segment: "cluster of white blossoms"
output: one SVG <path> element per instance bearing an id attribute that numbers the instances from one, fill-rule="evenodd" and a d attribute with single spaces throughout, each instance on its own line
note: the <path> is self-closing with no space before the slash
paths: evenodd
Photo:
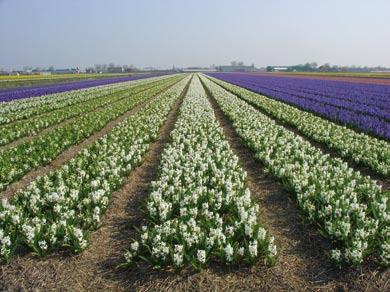
<path id="1" fill-rule="evenodd" d="M 339 155 L 353 160 L 357 163 L 365 164 L 373 170 L 378 173 L 386 176 L 390 175 L 390 145 L 387 141 L 378 139 L 364 133 L 360 133 L 309 112 L 304 111 L 280 101 L 275 100 L 250 91 L 241 87 L 213 78 L 212 80 L 231 92 L 238 95 L 238 96 L 263 110 L 267 113 L 291 126 L 296 128 L 307 137 L 321 143 L 325 144 L 331 148 L 335 149 Z"/>
<path id="2" fill-rule="evenodd" d="M 104 89 L 105 94 L 102 95 L 99 91 L 93 98 L 88 94 L 89 100 L 81 100 L 81 101 L 72 105 L 65 106 L 42 114 L 33 116 L 12 122 L 12 123 L 0 126 L 0 145 L 6 144 L 25 136 L 37 134 L 40 130 L 59 123 L 67 119 L 85 114 L 94 110 L 114 103 L 150 88 L 157 86 L 166 82 L 166 80 L 160 80 L 162 81 L 151 82 L 147 82 L 140 84 L 131 84 L 115 88 L 110 90 Z"/>
<path id="3" fill-rule="evenodd" d="M 46 133 L 37 136 L 30 140 L 11 148 L 0 150 L 0 190 L 4 189 L 9 184 L 21 178 L 23 175 L 39 166 L 47 164 L 54 159 L 67 148 L 80 142 L 91 135 L 95 132 L 101 130 L 105 125 L 146 100 L 178 82 L 184 76 L 173 76 L 175 77 L 165 79 L 155 86 L 151 85 L 147 86 L 140 86 L 140 88 L 148 89 L 127 96 L 97 110 L 79 116 Z"/>
<path id="4" fill-rule="evenodd" d="M 7 258 L 10 256 L 12 247 L 11 246 L 11 239 L 9 235 L 5 234 L 4 230 L 2 229 L 0 229 L 0 256 L 3 258 Z M 1 216 L 0 218 L 1 220 Z"/>
<path id="5" fill-rule="evenodd" d="M 74 90 L 65 92 L 22 99 L 18 99 L 7 102 L 0 102 L 0 125 L 10 123 L 22 119 L 26 119 L 33 116 L 38 115 L 83 102 L 120 91 L 128 89 L 140 85 L 144 85 L 156 81 L 162 80 L 173 75 L 164 75 L 166 76 L 152 77 L 154 78 L 141 79 L 130 81 L 98 86 L 84 89 Z"/>
<path id="6" fill-rule="evenodd" d="M 146 105 L 136 113 L 115 127 L 105 136 L 99 139 L 89 147 L 83 150 L 74 158 L 57 170 L 49 174 L 38 178 L 25 189 L 16 194 L 10 201 L 4 200 L 0 206 L 0 248 L 2 257 L 5 261 L 9 260 L 14 250 L 19 246 L 26 246 L 39 255 L 44 255 L 54 249 L 63 248 L 78 252 L 86 248 L 88 241 L 89 234 L 99 226 L 102 216 L 109 205 L 111 194 L 122 185 L 123 178 L 138 165 L 142 162 L 143 155 L 148 151 L 150 143 L 156 139 L 159 131 L 175 101 L 188 83 L 189 76 L 157 96 L 156 99 Z"/>
<path id="7" fill-rule="evenodd" d="M 230 93 L 215 83 L 206 78 L 202 77 L 206 85 L 223 111 L 229 118 L 238 134 L 251 148 L 256 154 L 257 159 L 263 162 L 269 173 L 281 180 L 286 188 L 296 193 L 299 205 L 307 215 L 309 219 L 317 224 L 322 232 L 332 240 L 335 248 L 330 256 L 339 263 L 343 262 L 353 264 L 360 264 L 366 256 L 380 249 L 382 263 L 386 264 L 384 259 L 389 258 L 389 236 L 390 208 L 389 193 L 382 191 L 380 186 L 373 180 L 348 167 L 342 160 L 333 158 L 323 153 L 308 142 L 281 126 L 236 96 Z"/>
<path id="8" fill-rule="evenodd" d="M 181 106 L 175 127 L 171 134 L 172 142 L 164 149 L 159 170 L 159 179 L 151 183 L 151 191 L 146 203 L 149 224 L 141 229 L 139 241 L 134 241 L 124 256 L 128 265 L 145 258 L 156 266 L 173 266 L 179 269 L 189 263 L 199 270 L 211 259 L 224 263 L 253 263 L 261 257 L 270 264 L 274 263 L 277 252 L 273 237 L 258 223 L 258 206 L 251 199 L 251 194 L 245 183 L 246 174 L 238 164 L 238 159 L 231 150 L 217 121 L 198 76 L 194 76 Z"/>

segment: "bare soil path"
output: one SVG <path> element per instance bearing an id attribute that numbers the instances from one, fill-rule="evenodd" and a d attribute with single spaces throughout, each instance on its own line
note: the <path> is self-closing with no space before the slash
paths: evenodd
<path id="1" fill-rule="evenodd" d="M 131 277 L 128 270 L 117 270 L 117 266 L 124 261 L 123 252 L 131 243 L 130 237 L 134 232 L 133 225 L 140 226 L 143 216 L 140 210 L 142 203 L 147 195 L 150 182 L 156 178 L 160 156 L 164 146 L 169 139 L 169 135 L 175 123 L 178 110 L 188 86 L 177 101 L 169 114 L 165 123 L 161 129 L 158 140 L 150 145 L 150 149 L 144 158 L 143 163 L 132 172 L 126 180 L 123 187 L 114 193 L 109 208 L 103 218 L 102 227 L 91 235 L 91 245 L 82 253 L 78 255 L 71 255 L 64 253 L 57 253 L 43 259 L 37 258 L 30 254 L 16 256 L 8 266 L 0 266 L 0 290 L 36 290 L 45 291 L 49 290 L 72 291 L 107 291 L 126 290 L 132 283 L 127 282 Z"/>

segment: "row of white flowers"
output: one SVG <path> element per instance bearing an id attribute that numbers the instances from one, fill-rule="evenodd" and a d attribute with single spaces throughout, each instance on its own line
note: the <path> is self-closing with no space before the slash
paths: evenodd
<path id="1" fill-rule="evenodd" d="M 316 223 L 321 232 L 332 240 L 334 247 L 330 256 L 337 262 L 355 264 L 361 263 L 366 256 L 380 249 L 380 256 L 383 264 L 388 265 L 390 260 L 389 246 L 389 193 L 383 192 L 376 182 L 352 169 L 343 161 L 326 155 L 303 139 L 279 125 L 247 103 L 203 76 L 202 79 L 223 111 L 232 122 L 235 129 L 240 136 L 255 153 L 257 158 L 264 163 L 266 169 L 275 177 L 281 180 L 285 187 L 289 190 L 296 193 L 299 205 L 311 221 Z"/>
<path id="2" fill-rule="evenodd" d="M 273 237 L 258 223 L 258 205 L 252 201 L 250 192 L 245 183 L 246 174 L 238 164 L 238 159 L 231 150 L 218 123 L 198 77 L 194 76 L 183 102 L 175 127 L 171 134 L 172 142 L 164 149 L 159 170 L 159 179 L 151 183 L 151 192 L 146 203 L 146 212 L 149 218 L 149 224 L 140 230 L 140 240 L 132 243 L 129 250 L 125 254 L 126 266 L 131 265 L 141 259 L 147 260 L 157 267 L 172 266 L 179 269 L 189 264 L 199 270 L 209 261 L 217 261 L 228 264 L 239 263 L 253 263 L 261 257 L 270 264 L 274 263 L 277 252 Z"/>
<path id="3" fill-rule="evenodd" d="M 24 190 L 15 195 L 10 201 L 4 200 L 0 206 L 0 251 L 2 258 L 6 261 L 10 259 L 16 248 L 23 246 L 42 256 L 55 249 L 69 249 L 75 252 L 81 251 L 87 247 L 89 234 L 98 227 L 102 217 L 109 204 L 112 192 L 121 186 L 124 178 L 138 165 L 142 162 L 143 155 L 148 151 L 150 143 L 158 137 L 158 132 L 174 103 L 189 81 L 187 77 L 163 93 L 136 113 L 115 127 L 110 133 L 98 140 L 89 147 L 80 152 L 77 156 L 56 171 L 35 180 Z"/>
<path id="4" fill-rule="evenodd" d="M 176 76 L 176 77 L 165 79 L 163 83 L 157 86 L 138 93 L 102 108 L 97 110 L 75 118 L 71 123 L 66 123 L 57 128 L 35 137 L 32 140 L 24 142 L 12 148 L 0 150 L 0 190 L 4 189 L 6 186 L 20 178 L 25 174 L 39 166 L 47 164 L 54 159 L 67 148 L 80 142 L 102 128 L 108 123 L 147 99 L 179 81 L 184 76 Z"/>
<path id="5" fill-rule="evenodd" d="M 88 95 L 88 100 L 81 100 L 77 103 L 60 108 L 56 110 L 52 110 L 41 115 L 37 115 L 0 126 L 0 145 L 3 145 L 25 136 L 37 134 L 40 130 L 59 123 L 70 118 L 85 114 L 103 106 L 106 106 L 114 102 L 117 102 L 132 95 L 153 87 L 164 83 L 167 80 L 160 80 L 162 81 L 146 82 L 139 84 L 130 84 L 126 86 L 122 86 L 115 89 L 96 91 Z M 102 95 L 102 91 L 107 92 Z M 78 98 L 73 98 L 74 102 Z M 24 114 L 24 111 L 19 112 Z"/>
<path id="6" fill-rule="evenodd" d="M 364 133 L 360 133 L 315 115 L 284 103 L 261 95 L 217 79 L 211 78 L 212 80 L 231 92 L 238 95 L 238 96 L 263 110 L 272 116 L 296 128 L 307 137 L 315 141 L 325 144 L 334 149 L 343 157 L 349 158 L 358 163 L 364 164 L 376 172 L 386 176 L 390 176 L 390 143 L 371 136 Z"/>
<path id="7" fill-rule="evenodd" d="M 18 120 L 41 114 L 67 106 L 85 101 L 121 90 L 126 88 L 164 79 L 169 76 L 162 76 L 160 77 L 156 77 L 125 82 L 118 83 L 107 85 L 103 85 L 85 89 L 76 90 L 53 94 L 45 95 L 23 99 L 13 100 L 14 101 L 0 103 L 0 125 L 12 122 Z"/>
<path id="8" fill-rule="evenodd" d="M 22 119 L 28 118 L 32 116 L 38 115 L 67 106 L 92 99 L 109 93 L 114 90 L 115 91 L 126 84 L 111 84 L 113 85 L 102 86 L 59 93 L 24 99 L 18 99 L 8 102 L 0 103 L 0 114 L 1 112 L 0 124 L 7 124 Z"/>

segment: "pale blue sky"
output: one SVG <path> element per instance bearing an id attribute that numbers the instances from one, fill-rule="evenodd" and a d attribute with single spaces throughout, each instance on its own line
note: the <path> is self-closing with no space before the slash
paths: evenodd
<path id="1" fill-rule="evenodd" d="M 178 0 L 93 0 L 0 0 L 0 68 L 22 67 L 22 65 L 67 67 L 76 65 L 83 66 L 101 63 L 133 64 L 137 66 L 170 67 L 174 64 L 178 66 L 207 66 L 211 64 L 225 64 L 235 59 L 261 66 L 270 64 L 287 65 L 310 61 L 346 65 L 384 65 L 390 67 L 390 0 L 317 0 L 198 0 L 194 1 Z"/>

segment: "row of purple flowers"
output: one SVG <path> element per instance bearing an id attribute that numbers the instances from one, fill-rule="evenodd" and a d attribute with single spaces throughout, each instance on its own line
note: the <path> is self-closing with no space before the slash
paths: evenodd
<path id="1" fill-rule="evenodd" d="M 324 80 L 318 80 L 298 78 L 243 74 L 241 73 L 212 73 L 208 75 L 248 89 L 312 112 L 338 122 L 375 135 L 383 138 L 390 139 L 390 86 L 369 84 L 361 84 L 345 82 Z"/>
<path id="2" fill-rule="evenodd" d="M 277 92 L 282 93 L 290 94 L 299 98 L 309 99 L 315 101 L 328 105 L 335 106 L 359 113 L 364 114 L 375 116 L 386 120 L 390 122 L 390 110 L 382 107 L 375 104 L 367 104 L 359 102 L 346 99 L 342 99 L 322 94 L 322 92 L 309 92 L 303 89 L 302 90 L 295 88 L 281 87 L 277 85 L 273 86 L 272 84 L 265 86 L 259 85 L 255 82 L 251 81 L 249 82 L 243 81 L 241 85 L 252 86 L 257 86 L 261 90 L 269 90 Z"/>
<path id="3" fill-rule="evenodd" d="M 13 100 L 34 97 L 44 95 L 64 92 L 68 91 L 81 89 L 110 84 L 115 83 L 141 79 L 159 76 L 165 74 L 159 73 L 155 73 L 153 74 L 139 74 L 130 76 L 110 78 L 106 78 L 89 80 L 80 81 L 65 83 L 48 85 L 40 86 L 35 86 L 9 89 L 0 91 L 0 102 L 5 102 Z"/>

